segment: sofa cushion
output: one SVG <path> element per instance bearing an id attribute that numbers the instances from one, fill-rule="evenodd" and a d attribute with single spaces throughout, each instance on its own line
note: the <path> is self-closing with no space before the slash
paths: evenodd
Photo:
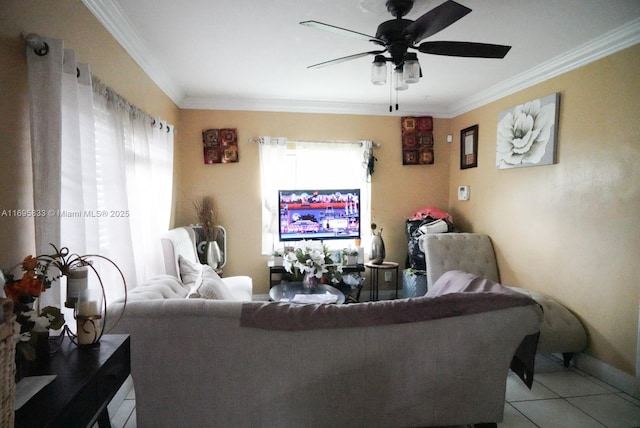
<path id="1" fill-rule="evenodd" d="M 190 290 L 187 297 L 192 298 L 201 298 L 221 300 L 235 300 L 234 296 L 222 279 L 210 266 L 192 262 L 179 256 L 180 275 L 185 286 Z"/>
<path id="2" fill-rule="evenodd" d="M 221 300 L 235 300 L 233 296 L 228 288 L 221 279 L 207 278 L 203 278 L 196 284 L 199 284 L 195 288 L 195 293 L 193 293 L 188 297 L 193 298 L 199 298 Z"/>
<path id="3" fill-rule="evenodd" d="M 145 282 L 130 290 L 127 294 L 127 299 L 129 302 L 133 301 L 142 300 L 173 299 L 185 298 L 189 292 L 178 279 L 170 275 L 159 275 Z M 124 298 L 121 298 L 113 302 L 123 302 Z"/>
<path id="4" fill-rule="evenodd" d="M 190 261 L 182 256 L 179 256 L 178 261 L 180 278 L 185 286 L 190 289 L 194 286 L 196 282 L 201 275 L 202 271 L 202 264 Z"/>

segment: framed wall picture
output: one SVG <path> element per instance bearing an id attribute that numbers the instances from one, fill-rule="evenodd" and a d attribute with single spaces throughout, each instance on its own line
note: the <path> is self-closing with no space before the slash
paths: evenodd
<path id="1" fill-rule="evenodd" d="M 516 106 L 502 111 L 498 114 L 496 150 L 496 169 L 508 169 L 556 164 L 557 160 L 557 145 L 560 98 L 560 93 L 555 93 Z"/>
<path id="2" fill-rule="evenodd" d="M 460 168 L 463 169 L 477 167 L 478 147 L 478 125 L 473 125 L 473 126 L 466 128 L 461 131 L 460 144 Z"/>

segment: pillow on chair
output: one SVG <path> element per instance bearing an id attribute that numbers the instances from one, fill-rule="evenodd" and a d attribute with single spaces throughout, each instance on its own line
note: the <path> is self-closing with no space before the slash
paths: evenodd
<path id="1" fill-rule="evenodd" d="M 204 277 L 199 281 L 197 282 L 188 298 L 199 298 L 221 300 L 234 300 L 233 296 L 228 288 L 217 274 L 213 270 L 210 272 L 218 278 L 208 277 Z"/>
<path id="2" fill-rule="evenodd" d="M 192 288 L 202 273 L 202 267 L 204 266 L 199 263 L 195 263 L 188 260 L 181 256 L 179 256 L 178 260 L 180 277 L 182 281 L 186 288 Z"/>
<path id="3" fill-rule="evenodd" d="M 223 300 L 234 300 L 232 293 L 220 277 L 210 266 L 192 262 L 179 256 L 180 275 L 184 285 L 190 289 L 188 298 L 199 298 Z"/>
<path id="4" fill-rule="evenodd" d="M 208 299 L 227 300 L 235 300 L 231 292 L 227 286 L 222 280 L 220 276 L 208 265 L 202 265 L 202 275 L 196 283 L 196 289 L 197 297 Z"/>

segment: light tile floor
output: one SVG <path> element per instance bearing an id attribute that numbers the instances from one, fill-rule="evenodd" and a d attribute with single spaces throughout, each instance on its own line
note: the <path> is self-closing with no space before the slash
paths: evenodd
<path id="1" fill-rule="evenodd" d="M 553 355 L 546 355 L 537 357 L 533 388 L 529 390 L 513 372 L 508 375 L 504 416 L 503 422 L 497 425 L 501 428 L 640 428 L 640 401 L 631 396 L 576 368 L 564 368 L 560 359 Z M 117 411 L 112 413 L 112 428 L 137 428 L 135 417 L 135 396 L 132 390 Z"/>
<path id="2" fill-rule="evenodd" d="M 553 355 L 544 355 L 537 358 L 533 385 L 530 391 L 515 374 L 510 373 L 507 380 L 506 402 L 503 422 L 498 424 L 498 428 L 603 428 L 640 428 L 640 400 L 622 392 L 585 372 L 575 368 L 564 368 L 561 359 Z"/>

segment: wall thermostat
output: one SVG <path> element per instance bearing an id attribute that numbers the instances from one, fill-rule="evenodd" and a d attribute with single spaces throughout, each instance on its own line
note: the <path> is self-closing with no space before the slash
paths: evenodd
<path id="1" fill-rule="evenodd" d="M 464 201 L 469 200 L 469 186 L 459 186 L 458 189 L 458 200 Z"/>

